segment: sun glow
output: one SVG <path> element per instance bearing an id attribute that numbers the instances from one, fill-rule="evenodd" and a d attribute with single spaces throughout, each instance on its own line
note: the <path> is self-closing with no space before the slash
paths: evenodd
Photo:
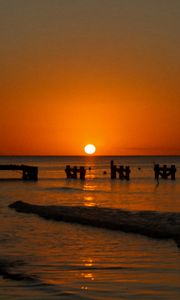
<path id="1" fill-rule="evenodd" d="M 90 154 L 90 155 L 95 153 L 96 149 L 96 148 L 93 144 L 89 144 L 85 146 L 84 149 L 85 153 Z"/>

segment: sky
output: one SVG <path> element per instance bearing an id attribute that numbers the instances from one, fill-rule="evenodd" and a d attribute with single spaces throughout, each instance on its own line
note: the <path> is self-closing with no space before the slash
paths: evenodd
<path id="1" fill-rule="evenodd" d="M 84 155 L 84 145 L 91 143 L 97 147 L 96 155 L 180 155 L 180 4 L 180 0 L 25 0 L 0 0 L 0 139 L 1 143 L 0 155 Z"/>

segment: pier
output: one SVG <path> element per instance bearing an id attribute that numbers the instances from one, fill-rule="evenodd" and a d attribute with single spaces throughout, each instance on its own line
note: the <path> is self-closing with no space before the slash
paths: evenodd
<path id="1" fill-rule="evenodd" d="M 155 164 L 154 167 L 155 178 L 158 182 L 159 178 L 159 175 L 162 179 L 166 179 L 170 176 L 171 176 L 171 180 L 175 180 L 175 177 L 176 169 L 175 165 L 171 165 L 170 167 L 167 167 L 167 165 L 160 166 L 159 164 Z"/>
<path id="2" fill-rule="evenodd" d="M 0 165 L 0 171 L 20 171 L 22 172 L 22 176 L 21 179 L 27 181 L 37 181 L 38 179 L 38 167 L 36 166 L 23 165 L 11 164 L 2 164 L 4 165 Z M 159 178 L 165 179 L 165 180 L 169 178 L 169 176 L 171 180 L 175 180 L 176 178 L 175 176 L 177 171 L 176 167 L 173 163 L 170 167 L 165 164 L 161 166 L 158 164 L 154 164 L 154 175 L 155 179 L 159 182 Z M 110 163 L 110 173 L 111 179 L 115 179 L 117 178 L 121 180 L 125 180 L 129 181 L 131 172 L 130 166 L 119 165 L 119 166 L 115 165 L 113 160 L 111 160 Z M 79 179 L 84 180 L 86 176 L 86 168 L 83 166 L 79 166 L 81 167 L 66 165 L 65 171 L 67 180 L 68 179 Z M 7 172 L 6 172 L 4 177 L 2 176 L 0 179 L 12 179 L 13 178 L 4 178 L 6 175 L 8 176 Z M 105 176 L 107 173 L 105 170 L 103 173 Z M 89 170 L 91 170 L 91 167 L 89 167 Z M 138 169 L 141 170 L 140 166 Z"/>
<path id="3" fill-rule="evenodd" d="M 67 165 L 65 169 L 66 175 L 68 180 L 69 179 L 77 179 L 78 177 L 78 172 L 80 175 L 80 179 L 85 179 L 86 171 L 86 169 L 82 166 L 81 166 L 78 168 L 77 166 L 71 167 L 69 166 L 71 165 Z"/>
<path id="4" fill-rule="evenodd" d="M 111 166 L 110 164 L 111 170 L 111 179 L 116 179 L 116 175 L 117 175 L 116 173 L 120 174 L 119 175 L 119 179 L 123 180 L 126 179 L 124 180 L 129 180 L 130 178 L 130 168 L 131 167 L 127 166 L 120 165 L 118 168 L 115 164 L 114 166 L 114 162 L 115 161 L 111 160 Z"/>
<path id="5" fill-rule="evenodd" d="M 15 171 L 22 171 L 22 180 L 38 180 L 38 167 L 34 166 L 21 165 L 17 165 L 12 164 L 8 165 L 0 165 L 0 171 L 4 170 L 6 171 L 10 170 Z"/>

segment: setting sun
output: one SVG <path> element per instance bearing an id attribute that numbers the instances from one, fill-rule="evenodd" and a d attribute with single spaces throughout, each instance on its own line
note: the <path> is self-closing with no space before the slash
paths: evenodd
<path id="1" fill-rule="evenodd" d="M 85 153 L 90 154 L 94 154 L 96 150 L 96 148 L 93 144 L 89 144 L 85 146 L 84 149 Z"/>

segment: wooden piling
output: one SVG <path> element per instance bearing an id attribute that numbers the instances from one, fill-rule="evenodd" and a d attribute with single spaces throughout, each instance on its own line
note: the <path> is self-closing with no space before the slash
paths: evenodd
<path id="1" fill-rule="evenodd" d="M 167 165 L 163 165 L 162 168 L 159 164 L 155 164 L 154 167 L 155 178 L 158 182 L 160 176 L 163 179 L 168 179 L 169 176 L 171 176 L 171 180 L 175 180 L 175 177 L 176 169 L 175 165 L 171 165 L 171 167 L 167 167 Z"/>
<path id="2" fill-rule="evenodd" d="M 176 169 L 175 165 L 171 165 L 171 180 L 175 180 L 175 177 Z"/>
<path id="3" fill-rule="evenodd" d="M 116 179 L 116 173 L 120 174 L 119 175 L 119 179 L 122 180 L 129 180 L 130 178 L 130 168 L 129 166 L 125 166 L 121 165 L 118 167 L 115 165 L 114 164 L 113 160 L 111 160 L 111 166 L 110 164 L 111 172 L 111 179 Z"/>
<path id="4" fill-rule="evenodd" d="M 116 179 L 116 165 L 115 167 L 114 162 L 115 161 L 111 160 L 111 179 Z"/>
<path id="5" fill-rule="evenodd" d="M 23 171 L 22 179 L 25 180 L 37 180 L 38 178 L 38 169 L 39 168 L 35 167 L 24 166 Z"/>
<path id="6" fill-rule="evenodd" d="M 82 166 L 81 166 L 78 168 L 77 166 L 71 167 L 69 166 L 71 165 L 67 165 L 65 169 L 67 179 L 77 179 L 78 177 L 78 172 L 80 175 L 80 179 L 85 179 L 86 171 L 86 169 Z"/>
<path id="7" fill-rule="evenodd" d="M 86 171 L 84 167 L 82 166 L 81 165 L 78 171 L 80 174 L 80 179 L 84 180 L 85 179 Z"/>

